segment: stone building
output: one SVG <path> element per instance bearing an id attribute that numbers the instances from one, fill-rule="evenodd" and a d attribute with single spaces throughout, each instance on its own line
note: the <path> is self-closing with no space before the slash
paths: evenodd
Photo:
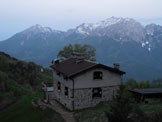
<path id="1" fill-rule="evenodd" d="M 119 69 L 119 65 L 117 64 L 114 65 L 114 68 L 101 64 L 94 62 L 88 61 L 83 59 L 75 58 L 71 58 L 60 62 L 59 60 L 56 60 L 52 66 L 51 67 L 53 70 L 54 87 L 54 91 L 55 99 L 65 106 L 67 108 L 70 110 L 75 110 L 89 107 L 93 107 L 102 101 L 111 101 L 113 96 L 118 88 L 122 81 L 122 76 L 126 73 L 120 70 Z"/>

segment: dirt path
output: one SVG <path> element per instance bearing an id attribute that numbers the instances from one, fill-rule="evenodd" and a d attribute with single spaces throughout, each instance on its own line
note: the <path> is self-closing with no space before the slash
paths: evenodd
<path id="1" fill-rule="evenodd" d="M 60 104 L 55 101 L 53 101 L 50 106 L 50 104 L 45 104 L 47 107 L 52 109 L 61 114 L 65 121 L 68 122 L 76 122 L 74 117 L 74 113 L 72 112 L 67 111 L 67 110 L 60 105 Z"/>

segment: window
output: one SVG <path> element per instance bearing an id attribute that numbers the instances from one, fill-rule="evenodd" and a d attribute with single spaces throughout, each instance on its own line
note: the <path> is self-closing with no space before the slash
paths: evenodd
<path id="1" fill-rule="evenodd" d="M 65 87 L 65 96 L 68 96 L 68 87 Z"/>
<path id="2" fill-rule="evenodd" d="M 68 77 L 64 77 L 64 78 L 67 82 L 68 78 Z"/>
<path id="3" fill-rule="evenodd" d="M 57 87 L 58 90 L 61 90 L 61 84 L 62 83 L 58 82 Z"/>
<path id="4" fill-rule="evenodd" d="M 100 71 L 95 71 L 93 74 L 93 79 L 102 79 L 103 75 L 104 74 Z"/>
<path id="5" fill-rule="evenodd" d="M 101 98 L 102 96 L 102 89 L 100 88 L 93 88 L 92 93 L 92 98 Z"/>
<path id="6" fill-rule="evenodd" d="M 60 72 L 57 72 L 57 75 L 60 76 Z"/>

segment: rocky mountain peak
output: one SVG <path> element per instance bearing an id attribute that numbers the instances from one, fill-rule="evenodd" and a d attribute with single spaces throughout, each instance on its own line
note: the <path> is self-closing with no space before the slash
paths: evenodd
<path id="1" fill-rule="evenodd" d="M 48 27 L 42 27 L 41 25 L 37 24 L 33 26 L 32 26 L 22 32 L 27 33 L 25 32 L 29 33 L 27 32 L 38 33 L 48 33 L 52 32 L 52 29 Z"/>
<path id="2" fill-rule="evenodd" d="M 95 23 L 84 23 L 80 25 L 76 28 L 76 31 L 81 33 L 84 34 L 84 33 L 85 32 L 85 34 L 87 34 L 85 31 L 88 30 L 91 30 L 92 31 L 99 28 L 105 28 L 112 25 L 122 22 L 127 22 L 136 23 L 136 21 L 135 20 L 130 18 L 126 18 L 116 17 L 112 16 L 111 18 L 107 18 L 106 20 L 103 20 L 99 22 Z"/>
<path id="3" fill-rule="evenodd" d="M 133 40 L 138 42 L 144 39 L 145 37 L 145 30 L 143 26 L 138 22 L 135 20 L 131 18 L 113 17 L 109 18 L 106 18 L 108 19 L 95 23 L 84 23 L 78 26 L 74 29 L 70 30 L 71 33 L 76 33 L 88 36 L 88 35 L 103 36 L 108 36 L 115 39 L 115 40 L 120 41 L 128 41 Z"/>

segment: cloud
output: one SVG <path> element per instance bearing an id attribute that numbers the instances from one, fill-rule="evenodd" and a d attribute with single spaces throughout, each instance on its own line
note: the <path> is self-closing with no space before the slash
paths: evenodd
<path id="1" fill-rule="evenodd" d="M 0 7 L 0 15 L 9 15 L 24 16 L 24 15 L 33 17 L 34 16 L 43 16 L 58 15 L 58 13 L 61 17 L 61 13 L 63 15 L 68 13 L 80 16 L 86 15 L 84 16 L 112 16 L 110 15 L 119 16 L 142 17 L 161 17 L 162 15 L 161 10 L 162 12 L 162 1 L 160 0 L 12 0 L 14 1 L 8 0 L 6 0 L 1 2 Z"/>

